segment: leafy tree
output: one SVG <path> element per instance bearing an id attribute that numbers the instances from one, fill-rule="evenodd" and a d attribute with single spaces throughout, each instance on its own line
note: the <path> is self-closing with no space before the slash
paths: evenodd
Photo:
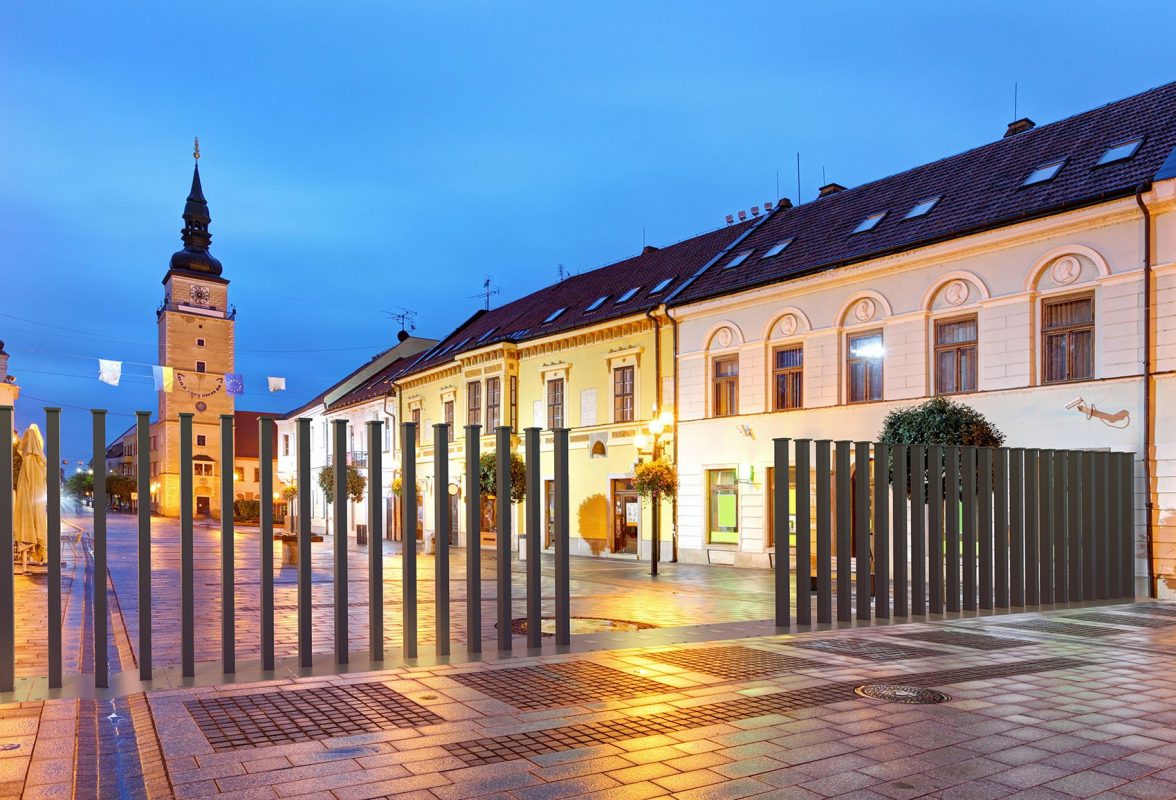
<path id="1" fill-rule="evenodd" d="M 260 519 L 260 501 L 256 500 L 236 500 L 233 505 L 233 511 L 234 519 L 238 521 L 252 521 Z"/>
<path id="2" fill-rule="evenodd" d="M 497 461 L 495 452 L 491 451 L 482 454 L 479 461 L 479 488 L 482 496 L 495 496 L 497 489 Z M 523 458 L 517 452 L 511 451 L 510 456 L 510 498 L 512 503 L 519 503 L 524 499 L 526 490 L 526 470 Z"/>
<path id="3" fill-rule="evenodd" d="M 347 494 L 352 501 L 359 502 L 363 499 L 365 493 L 367 481 L 355 465 L 349 463 L 346 467 L 346 486 Z M 318 476 L 318 481 L 320 488 L 323 492 L 327 503 L 333 503 L 335 495 L 335 480 L 334 469 L 331 465 L 321 469 Z"/>
<path id="4" fill-rule="evenodd" d="M 67 495 L 78 500 L 82 500 L 93 493 L 93 476 L 86 472 L 76 472 L 68 477 L 64 485 L 64 490 Z"/>
<path id="5" fill-rule="evenodd" d="M 878 437 L 879 442 L 889 444 L 954 445 L 959 446 L 1000 447 L 1006 438 L 979 412 L 967 405 L 952 401 L 945 397 L 935 397 L 918 406 L 892 410 L 885 418 L 883 428 Z"/>
<path id="6" fill-rule="evenodd" d="M 111 475 L 106 477 L 106 485 L 109 502 L 122 506 L 130 503 L 132 493 L 136 491 L 137 485 L 135 479 L 124 475 Z"/>

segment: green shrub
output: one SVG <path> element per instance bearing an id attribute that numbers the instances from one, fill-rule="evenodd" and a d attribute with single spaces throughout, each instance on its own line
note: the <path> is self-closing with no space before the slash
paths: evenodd
<path id="1" fill-rule="evenodd" d="M 260 501 L 256 500 L 236 500 L 233 505 L 233 512 L 234 520 L 239 521 L 252 521 L 260 519 Z"/>
<path id="2" fill-rule="evenodd" d="M 955 445 L 960 446 L 1000 447 L 1006 438 L 981 414 L 969 406 L 941 397 L 935 397 L 918 406 L 892 410 L 885 418 L 883 428 L 878 437 L 879 442 L 889 444 Z"/>

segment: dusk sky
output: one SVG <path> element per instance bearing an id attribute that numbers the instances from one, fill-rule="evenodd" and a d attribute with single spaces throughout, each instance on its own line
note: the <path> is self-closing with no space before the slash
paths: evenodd
<path id="1" fill-rule="evenodd" d="M 723 225 L 726 216 L 781 195 L 797 200 L 796 152 L 802 152 L 801 202 L 811 201 L 823 178 L 849 187 L 999 138 L 1013 117 L 1014 83 L 1019 84 L 1019 113 L 1043 124 L 1174 79 L 1163 34 L 1176 28 L 1173 4 L 1037 3 L 945 4 L 937 10 L 896 3 L 483 3 L 165 3 L 9 3 L 0 32 L 0 266 L 4 289 L 0 332 L 19 383 L 18 427 L 43 421 L 43 405 L 65 405 L 66 455 L 88 459 L 88 407 L 109 409 L 109 439 L 131 424 L 135 408 L 155 409 L 149 365 L 156 360 L 155 312 L 170 255 L 180 247 L 181 214 L 192 174 L 192 137 L 201 137 L 201 173 L 212 216 L 213 253 L 223 264 L 237 316 L 237 365 L 248 386 L 238 408 L 288 412 L 395 340 L 397 307 L 415 310 L 417 335 L 441 337 L 478 308 L 481 283 L 491 275 L 501 304 L 556 280 L 560 264 L 575 273 L 633 255 L 647 242 L 662 245 Z M 118 388 L 96 381 L 98 357 L 128 361 Z M 267 375 L 286 376 L 288 392 L 265 392 Z"/>

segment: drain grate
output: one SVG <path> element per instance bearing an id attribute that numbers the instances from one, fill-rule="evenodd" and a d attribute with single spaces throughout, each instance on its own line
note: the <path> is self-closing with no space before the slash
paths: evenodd
<path id="1" fill-rule="evenodd" d="M 588 661 L 579 661 L 453 674 L 448 677 L 468 687 L 522 710 L 536 710 L 631 698 L 636 696 L 662 693 L 670 690 L 665 684 Z"/>
<path id="2" fill-rule="evenodd" d="M 1136 616 L 1130 616 L 1101 612 L 1092 612 L 1074 616 L 1069 619 L 1100 623 L 1136 627 L 1161 628 L 1176 625 L 1176 619 L 1158 619 Z"/>
<path id="3" fill-rule="evenodd" d="M 942 652 L 913 647 L 908 647 L 890 642 L 876 640 L 845 638 L 831 638 L 800 642 L 788 642 L 789 646 L 853 657 L 880 663 L 900 660 L 924 658 L 943 655 Z"/>
<path id="4" fill-rule="evenodd" d="M 1016 622 L 1006 622 L 994 627 L 1005 627 L 1086 638 L 1107 636 L 1122 635 L 1124 631 L 1088 625 L 1083 625 L 1039 619 Z"/>
<path id="5" fill-rule="evenodd" d="M 865 684 L 855 688 L 855 692 L 858 696 L 895 703 L 908 704 L 935 704 L 947 702 L 951 699 L 949 695 L 936 690 L 899 684 Z"/>
<path id="6" fill-rule="evenodd" d="M 647 657 L 652 660 L 692 671 L 701 672 L 732 680 L 754 679 L 802 669 L 816 669 L 825 666 L 818 662 L 780 653 L 739 646 L 723 646 L 719 647 L 693 648 L 651 653 Z"/>
<path id="7" fill-rule="evenodd" d="M 1038 642 L 991 636 L 973 633 L 967 633 L 951 630 L 936 630 L 912 633 L 896 634 L 894 638 L 899 638 L 989 651 L 1023 647 L 1038 644 Z"/>
<path id="8" fill-rule="evenodd" d="M 216 752 L 286 743 L 318 740 L 395 728 L 407 728 L 441 723 L 442 718 L 379 683 L 365 683 L 290 691 L 277 691 L 188 701 L 185 706 L 212 747 Z"/>
<path id="9" fill-rule="evenodd" d="M 1138 605 L 1135 605 L 1117 609 L 1117 611 L 1136 614 L 1151 614 L 1168 617 L 1166 616 L 1176 617 L 1176 607 L 1166 606 Z"/>

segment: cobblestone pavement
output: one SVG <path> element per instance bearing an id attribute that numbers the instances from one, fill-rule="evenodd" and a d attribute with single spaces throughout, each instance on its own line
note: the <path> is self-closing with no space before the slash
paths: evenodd
<path id="1" fill-rule="evenodd" d="M 141 765 L 153 746 L 163 758 L 157 769 L 141 768 L 144 789 L 81 790 L 94 771 L 69 753 L 80 750 L 85 733 L 72 726 L 80 701 L 60 700 L 0 707 L 0 745 L 18 745 L 0 753 L 0 794 L 31 797 L 318 797 L 339 800 L 392 797 L 402 800 L 589 798 L 853 798 L 868 800 L 1004 798 L 1174 798 L 1176 789 L 1176 605 L 1147 603 L 977 618 L 913 622 L 728 640 L 612 649 L 213 687 L 160 690 L 127 699 L 151 709 L 136 725 Z M 939 690 L 950 698 L 940 704 L 916 705 L 861 697 L 854 690 L 862 684 L 894 684 Z M 1061 620 L 1067 629 L 1037 623 Z"/>

